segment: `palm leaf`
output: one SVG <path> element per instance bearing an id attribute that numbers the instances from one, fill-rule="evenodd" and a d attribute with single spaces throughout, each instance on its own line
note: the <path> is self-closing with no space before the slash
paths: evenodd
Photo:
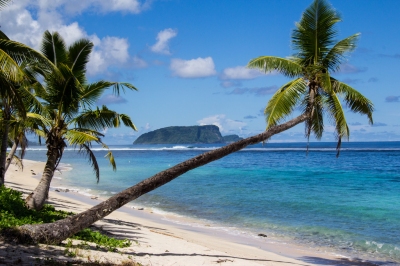
<path id="1" fill-rule="evenodd" d="M 68 52 L 67 51 L 65 42 L 61 36 L 56 32 L 55 31 L 52 35 L 49 31 L 45 31 L 43 38 L 41 49 L 42 52 L 57 68 L 59 63 L 66 63 L 68 58 L 67 54 Z"/>
<path id="2" fill-rule="evenodd" d="M 88 160 L 92 167 L 94 172 L 95 172 L 97 183 L 99 182 L 100 178 L 100 171 L 98 163 L 96 158 L 91 148 L 90 144 L 81 144 L 80 146 L 79 153 L 84 153 L 88 159 Z"/>
<path id="3" fill-rule="evenodd" d="M 97 135 L 92 132 L 84 131 L 86 132 L 70 129 L 65 133 L 65 137 L 68 142 L 72 145 L 82 145 L 86 143 L 88 143 L 92 141 L 98 141 L 99 139 Z"/>
<path id="4" fill-rule="evenodd" d="M 291 59 L 287 59 L 278 57 L 270 56 L 260 56 L 250 61 L 247 66 L 249 68 L 255 68 L 260 70 L 266 73 L 273 71 L 277 71 L 288 77 L 296 77 L 302 74 L 302 67 Z"/>
<path id="5" fill-rule="evenodd" d="M 339 99 L 334 91 L 333 90 L 331 94 L 327 94 L 326 101 L 327 107 L 328 105 L 327 111 L 330 115 L 334 123 L 336 136 L 338 140 L 337 153 L 337 157 L 339 156 L 342 138 L 344 137 L 348 139 L 349 139 L 350 133 L 343 109 Z"/>
<path id="6" fill-rule="evenodd" d="M 333 26 L 340 21 L 340 17 L 326 0 L 314 0 L 312 4 L 305 10 L 299 23 L 296 23 L 296 28 L 293 32 L 292 37 L 293 48 L 298 51 L 297 57 L 302 58 L 302 65 L 306 65 L 317 64 L 329 51 L 329 47 L 334 44 L 334 38 L 337 34 L 337 30 Z"/>
<path id="7" fill-rule="evenodd" d="M 322 65 L 328 69 L 332 71 L 338 71 L 340 68 L 340 64 L 342 64 L 344 59 L 345 59 L 344 54 L 351 51 L 355 49 L 357 40 L 361 33 L 357 33 L 342 40 L 335 44 L 329 51 L 325 56 L 322 61 Z"/>
<path id="8" fill-rule="evenodd" d="M 349 108 L 354 112 L 362 114 L 367 115 L 370 124 L 373 124 L 373 119 L 372 114 L 374 110 L 373 103 L 359 92 L 350 86 L 344 83 L 334 80 L 333 85 L 335 92 L 339 94 L 344 96 L 344 100 Z"/>
<path id="9" fill-rule="evenodd" d="M 267 129 L 277 124 L 292 112 L 296 104 L 300 98 L 302 94 L 306 92 L 307 85 L 303 78 L 299 78 L 289 82 L 280 88 L 272 97 L 269 101 L 265 109 L 264 113 L 266 117 L 267 125 Z"/>
<path id="10" fill-rule="evenodd" d="M 93 43 L 86 39 L 80 39 L 72 44 L 68 49 L 69 53 L 69 59 L 71 63 L 70 67 L 74 75 L 82 84 L 86 82 L 86 64 L 88 63 L 90 54 L 93 48 Z"/>

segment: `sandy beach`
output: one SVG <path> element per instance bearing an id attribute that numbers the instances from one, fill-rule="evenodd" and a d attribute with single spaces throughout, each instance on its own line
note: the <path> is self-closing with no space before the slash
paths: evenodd
<path id="1" fill-rule="evenodd" d="M 149 209 L 140 210 L 129 207 L 123 207 L 95 224 L 99 228 L 104 230 L 114 237 L 132 240 L 132 246 L 115 252 L 110 252 L 93 249 L 85 250 L 77 250 L 77 257 L 71 258 L 64 255 L 65 247 L 44 245 L 32 246 L 13 246 L 5 243 L 1 243 L 0 254 L 0 264 L 9 265 L 17 261 L 21 264 L 32 265 L 32 260 L 45 259 L 55 259 L 63 261 L 98 261 L 118 264 L 128 261 L 134 261 L 146 265 L 365 265 L 362 261 L 355 260 L 351 261 L 342 256 L 303 247 L 299 247 L 285 243 L 274 243 L 261 236 L 251 240 L 238 236 L 230 235 L 211 228 L 190 226 L 183 222 L 172 221 L 159 214 L 154 213 Z M 45 162 L 24 160 L 24 172 L 19 170 L 12 164 L 6 175 L 6 186 L 25 192 L 31 191 L 37 184 Z M 75 212 L 80 212 L 100 202 L 101 199 L 94 199 L 73 192 L 57 191 L 51 190 L 49 196 L 48 203 L 59 209 Z"/>

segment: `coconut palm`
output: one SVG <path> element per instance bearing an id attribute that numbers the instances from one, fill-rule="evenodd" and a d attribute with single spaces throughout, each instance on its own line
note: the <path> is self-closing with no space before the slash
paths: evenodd
<path id="1" fill-rule="evenodd" d="M 334 124 L 336 136 L 338 141 L 337 150 L 337 157 L 339 154 L 342 138 L 349 139 L 350 131 L 345 116 L 340 97 L 351 111 L 362 114 L 367 115 L 369 123 L 373 123 L 372 113 L 373 109 L 372 103 L 359 92 L 350 86 L 334 78 L 331 74 L 337 72 L 345 59 L 345 54 L 353 50 L 359 34 L 355 34 L 339 41 L 334 40 L 337 34 L 336 23 L 340 21 L 340 17 L 326 0 L 315 0 L 303 15 L 292 35 L 292 43 L 296 52 L 292 57 L 284 58 L 272 56 L 261 56 L 250 61 L 247 67 L 260 69 L 265 72 L 277 71 L 290 78 L 295 78 L 279 88 L 269 101 L 264 112 L 266 116 L 267 129 L 278 124 L 293 112 L 295 108 L 300 108 L 303 114 L 308 113 L 309 115 L 306 120 L 306 136 L 308 140 L 312 132 L 317 139 L 321 139 L 324 129 L 324 117 L 328 116 Z"/>
<path id="2" fill-rule="evenodd" d="M 348 103 L 350 110 L 366 115 L 372 124 L 372 103 L 359 93 L 349 86 L 342 83 L 329 76 L 329 71 L 337 70 L 345 52 L 350 51 L 354 48 L 356 36 L 352 36 L 336 43 L 333 39 L 336 32 L 333 27 L 340 20 L 334 9 L 330 7 L 326 1 L 320 0 L 315 0 L 312 4 L 304 13 L 293 34 L 293 41 L 298 53 L 295 57 L 288 59 L 273 57 L 260 57 L 251 61 L 248 65 L 267 71 L 276 70 L 296 79 L 284 85 L 271 99 L 266 108 L 267 122 L 267 129 L 263 133 L 235 142 L 223 147 L 204 153 L 174 166 L 151 177 L 111 197 L 107 200 L 81 213 L 50 224 L 30 225 L 25 225 L 20 228 L 19 232 L 23 237 L 28 236 L 36 242 L 58 243 L 63 240 L 111 213 L 125 204 L 171 181 L 181 175 L 191 170 L 221 158 L 246 147 L 267 140 L 272 136 L 305 122 L 308 135 L 313 131 L 318 136 L 322 135 L 323 125 L 321 116 L 325 113 L 331 116 L 336 124 L 336 130 L 339 139 L 348 136 L 348 127 L 337 95 L 344 95 L 344 101 Z M 277 123 L 283 119 L 295 108 L 297 102 L 303 107 L 303 112 L 298 116 L 281 124 Z"/>
<path id="3" fill-rule="evenodd" d="M 108 148 L 102 141 L 103 134 L 99 132 L 107 128 L 118 127 L 122 124 L 136 130 L 129 116 L 117 113 L 104 106 L 100 108 L 90 109 L 106 89 L 113 88 L 114 93 L 118 95 L 121 89 L 137 90 L 132 84 L 103 81 L 88 83 L 86 79 L 86 67 L 93 45 L 88 39 L 80 39 L 67 48 L 64 41 L 57 32 L 51 33 L 47 31 L 44 33 L 41 50 L 43 54 L 55 65 L 55 69 L 49 73 L 43 73 L 45 85 L 43 89 L 39 87 L 35 90 L 37 97 L 42 100 L 42 104 L 37 104 L 33 106 L 42 106 L 42 115 L 50 122 L 50 126 L 42 127 L 45 134 L 47 149 L 47 160 L 42 177 L 37 187 L 26 199 L 27 206 L 32 209 L 41 209 L 46 199 L 54 172 L 62 157 L 64 149 L 68 144 L 78 148 L 82 152 L 86 153 L 95 171 L 97 180 L 99 180 L 99 168 L 95 157 L 91 149 L 91 143 L 94 142 Z M 110 150 L 106 155 L 114 169 L 116 168 L 114 159 Z"/>
<path id="4" fill-rule="evenodd" d="M 13 112 L 18 111 L 21 118 L 25 117 L 26 110 L 25 100 L 33 99 L 33 97 L 30 93 L 30 86 L 35 83 L 37 83 L 31 70 L 27 70 L 33 65 L 39 63 L 41 64 L 41 72 L 44 73 L 50 71 L 53 67 L 51 62 L 40 53 L 29 47 L 23 44 L 11 40 L 0 30 L 0 98 L 2 113 L 3 128 L 1 140 L 0 159 L 0 185 L 4 184 L 4 180 L 9 122 Z"/>

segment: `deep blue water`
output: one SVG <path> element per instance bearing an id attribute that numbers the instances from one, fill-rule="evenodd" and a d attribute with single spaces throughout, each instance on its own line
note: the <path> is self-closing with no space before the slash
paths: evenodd
<path id="1" fill-rule="evenodd" d="M 332 247 L 340 251 L 382 257 L 400 262 L 400 142 L 371 142 L 369 143 L 344 143 L 340 156 L 336 158 L 335 143 L 310 143 L 310 149 L 307 156 L 306 143 L 295 143 L 255 145 L 187 173 L 164 186 L 136 200 L 133 204 L 145 206 L 194 218 L 203 219 L 210 223 L 253 234 L 262 232 L 272 236 L 281 237 L 309 245 Z M 120 191 L 173 165 L 216 147 L 216 145 L 163 145 L 141 146 L 111 146 L 116 159 L 118 170 L 114 173 L 104 157 L 106 151 L 95 148 L 95 153 L 101 166 L 101 176 L 98 185 L 92 171 L 84 156 L 79 156 L 75 150 L 65 150 L 62 163 L 71 165 L 73 170 L 61 173 L 62 182 L 65 186 L 92 189 L 89 193 L 107 196 Z M 45 147 L 31 147 L 27 154 L 26 159 L 45 160 Z"/>

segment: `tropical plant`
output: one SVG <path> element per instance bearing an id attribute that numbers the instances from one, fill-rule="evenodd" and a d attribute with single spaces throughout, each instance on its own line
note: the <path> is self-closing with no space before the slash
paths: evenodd
<path id="1" fill-rule="evenodd" d="M 113 92 L 119 96 L 120 91 L 125 89 L 136 90 L 131 84 L 105 81 L 101 80 L 93 83 L 88 83 L 86 79 L 86 68 L 93 45 L 88 39 L 80 39 L 67 48 L 64 41 L 57 32 L 51 33 L 47 31 L 44 34 L 41 48 L 42 52 L 55 66 L 54 70 L 48 73 L 43 73 L 45 86 L 36 88 L 35 93 L 42 103 L 36 103 L 35 108 L 40 107 L 42 116 L 48 121 L 49 125 L 42 128 L 45 134 L 47 149 L 47 160 L 42 177 L 37 187 L 26 199 L 26 203 L 29 208 L 37 210 L 41 209 L 46 199 L 54 172 L 62 157 L 64 149 L 68 144 L 78 148 L 82 152 L 86 153 L 95 171 L 97 180 L 99 180 L 99 168 L 95 156 L 91 149 L 92 141 L 108 149 L 101 139 L 104 135 L 100 132 L 106 128 L 118 127 L 122 124 L 136 130 L 129 116 L 110 110 L 106 106 L 89 109 L 95 103 L 106 89 L 113 88 Z M 117 168 L 111 150 L 106 155 L 114 169 Z"/>
<path id="2" fill-rule="evenodd" d="M 314 133 L 322 131 L 323 127 L 315 123 L 323 121 L 317 115 L 323 114 L 326 108 L 326 112 L 333 117 L 337 126 L 338 138 L 348 136 L 348 130 L 344 118 L 340 103 L 336 98 L 336 94 L 343 94 L 351 110 L 367 115 L 372 123 L 372 103 L 353 89 L 328 76 L 329 70 L 338 68 L 344 53 L 353 49 L 355 38 L 348 38 L 335 44 L 333 38 L 336 32 L 332 27 L 340 20 L 334 9 L 330 7 L 326 1 L 320 0 L 315 0 L 305 12 L 293 35 L 295 46 L 299 51 L 297 58 L 292 60 L 272 57 L 262 57 L 251 61 L 249 66 L 258 67 L 265 71 L 277 70 L 289 76 L 300 77 L 285 85 L 273 96 L 267 107 L 267 129 L 263 133 L 235 142 L 223 147 L 204 153 L 174 166 L 151 177 L 111 197 L 107 200 L 83 212 L 51 224 L 31 225 L 25 225 L 19 228 L 19 233 L 23 237 L 29 236 L 33 240 L 38 242 L 57 243 L 104 217 L 125 204 L 171 181 L 181 175 L 191 170 L 221 158 L 246 147 L 267 140 L 272 136 L 307 121 L 306 128 Z M 302 103 L 304 110 L 300 115 L 282 124 L 278 124 L 294 107 L 297 102 Z M 313 39 L 314 43 L 306 42 Z M 308 89 L 309 93 L 303 92 Z"/>
<path id="3" fill-rule="evenodd" d="M 345 58 L 345 54 L 354 49 L 359 33 L 350 36 L 340 41 L 334 39 L 338 33 L 335 27 L 336 23 L 341 21 L 340 17 L 332 7 L 324 0 L 315 0 L 303 15 L 292 35 L 292 43 L 296 52 L 293 56 L 286 58 L 271 56 L 261 56 L 250 61 L 247 67 L 260 69 L 265 72 L 277 71 L 290 78 L 295 78 L 279 88 L 269 101 L 264 112 L 266 117 L 267 129 L 278 124 L 293 112 L 295 108 L 299 108 L 303 114 L 309 114 L 306 120 L 306 136 L 308 140 L 312 132 L 317 139 L 321 139 L 324 129 L 324 116 L 327 115 L 333 122 L 338 143 L 337 148 L 337 156 L 339 155 L 342 138 L 349 139 L 350 133 L 340 98 L 340 96 L 351 111 L 362 114 L 367 115 L 369 123 L 373 123 L 372 113 L 373 109 L 372 103 L 359 92 L 350 86 L 334 78 L 331 74 L 338 71 Z"/>
<path id="4" fill-rule="evenodd" d="M 20 117 L 24 118 L 26 114 L 26 106 L 23 102 L 29 102 L 33 97 L 30 92 L 30 85 L 37 83 L 30 68 L 32 64 L 40 63 L 42 67 L 40 72 L 44 73 L 49 71 L 53 67 L 51 62 L 46 59 L 42 54 L 23 44 L 10 40 L 4 33 L 0 31 L 0 64 L 1 68 L 0 73 L 0 102 L 2 114 L 2 132 L 0 154 L 0 185 L 4 184 L 4 179 L 5 171 L 8 134 L 10 120 L 14 112 L 18 112 Z"/>

